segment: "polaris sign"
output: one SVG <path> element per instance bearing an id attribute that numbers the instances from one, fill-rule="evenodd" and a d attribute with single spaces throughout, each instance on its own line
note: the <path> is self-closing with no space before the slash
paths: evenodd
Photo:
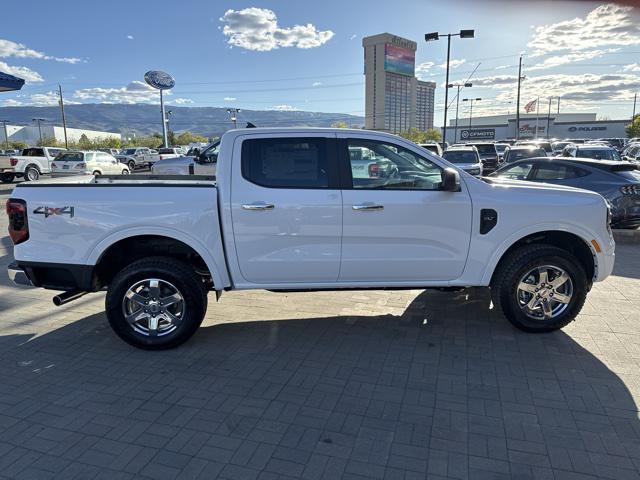
<path id="1" fill-rule="evenodd" d="M 480 140 L 495 139 L 495 128 L 486 128 L 484 129 L 471 129 L 473 130 L 465 129 L 461 130 L 460 137 L 461 140 Z"/>

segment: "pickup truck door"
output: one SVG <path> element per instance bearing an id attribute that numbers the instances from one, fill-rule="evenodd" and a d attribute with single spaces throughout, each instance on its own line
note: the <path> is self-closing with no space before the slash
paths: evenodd
<path id="1" fill-rule="evenodd" d="M 234 144 L 233 155 L 231 197 L 231 211 L 237 261 L 240 272 L 245 282 L 257 284 L 299 284 L 336 282 L 339 273 L 342 220 L 342 202 L 338 179 L 335 134 L 291 134 L 279 137 L 256 135 L 244 140 L 240 137 Z"/>
<path id="2" fill-rule="evenodd" d="M 463 272 L 469 249 L 472 219 L 472 206 L 470 197 L 463 182 L 459 192 L 440 191 L 442 167 L 430 159 L 427 152 L 421 153 L 390 142 L 356 137 L 348 134 L 338 134 L 343 188 L 343 233 L 341 266 L 339 282 L 386 282 L 415 283 L 425 281 L 446 281 L 458 278 Z M 364 179 L 359 173 L 354 176 L 351 151 L 363 151 L 382 166 L 394 163 L 396 168 L 369 168 L 370 175 Z"/>

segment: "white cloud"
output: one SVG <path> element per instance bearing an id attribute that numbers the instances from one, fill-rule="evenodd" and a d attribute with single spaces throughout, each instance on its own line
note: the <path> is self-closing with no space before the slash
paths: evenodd
<path id="1" fill-rule="evenodd" d="M 16 99 L 7 99 L 2 101 L 2 106 L 8 107 L 15 106 L 23 106 L 23 103 L 20 101 Z"/>
<path id="2" fill-rule="evenodd" d="M 640 19 L 636 18 L 632 8 L 613 4 L 603 4 L 594 9 L 584 18 L 576 18 L 552 24 L 536 27 L 532 39 L 527 46 L 534 51 L 532 55 L 539 55 L 551 52 L 567 50 L 572 51 L 578 51 L 613 45 L 621 46 L 636 45 L 640 44 Z"/>
<path id="3" fill-rule="evenodd" d="M 132 81 L 126 86 L 119 88 L 106 88 L 98 87 L 81 89 L 74 92 L 73 97 L 82 100 L 96 101 L 100 103 L 125 103 L 129 104 L 138 103 L 156 102 L 160 100 L 158 91 L 145 83 L 140 81 Z M 165 95 L 170 95 L 172 92 L 165 92 Z"/>
<path id="4" fill-rule="evenodd" d="M 276 15 L 272 10 L 254 7 L 239 10 L 228 9 L 220 20 L 224 24 L 223 33 L 228 39 L 228 44 L 249 50 L 262 51 L 268 51 L 283 47 L 294 47 L 306 49 L 321 46 L 332 38 L 334 34 L 331 30 L 318 31 L 313 24 L 301 25 L 295 25 L 291 27 L 279 27 Z"/>
<path id="5" fill-rule="evenodd" d="M 283 111 L 289 112 L 292 111 L 298 111 L 298 109 L 297 108 L 290 105 L 283 104 L 281 105 L 277 105 L 273 106 L 268 110 Z"/>
<path id="6" fill-rule="evenodd" d="M 26 67 L 18 66 L 11 66 L 4 62 L 0 61 L 0 71 L 24 79 L 27 83 L 34 82 L 41 82 L 45 79 L 37 72 Z"/>
<path id="7" fill-rule="evenodd" d="M 233 102 L 237 100 L 237 98 L 235 97 L 224 97 L 223 101 Z"/>
<path id="8" fill-rule="evenodd" d="M 323 83 L 319 81 L 315 81 L 317 82 L 313 82 L 312 86 L 314 87 L 318 87 L 323 85 Z"/>
<path id="9" fill-rule="evenodd" d="M 617 52 L 620 49 L 614 48 L 609 49 L 589 50 L 580 52 L 568 53 L 563 54 L 546 58 L 543 62 L 529 67 L 526 69 L 531 71 L 547 69 L 556 67 L 579 61 L 588 60 L 601 57 L 609 53 Z"/>
<path id="10" fill-rule="evenodd" d="M 4 101 L 4 106 L 39 106 L 37 107 L 46 106 L 59 106 L 59 97 L 57 91 L 50 91 L 45 93 L 40 93 L 28 95 L 21 95 L 19 99 L 9 99 Z M 65 98 L 65 105 L 78 104 L 79 102 L 69 100 Z"/>
<path id="11" fill-rule="evenodd" d="M 450 60 L 449 65 L 450 69 L 452 69 L 457 68 L 466 63 L 466 59 L 452 59 L 454 60 Z M 446 69 L 447 65 L 446 62 L 444 63 L 439 65 L 440 68 Z"/>
<path id="12" fill-rule="evenodd" d="M 134 36 L 132 35 L 127 35 L 127 36 L 126 38 L 130 40 L 133 40 L 134 38 Z"/>
<path id="13" fill-rule="evenodd" d="M 640 72 L 640 64 L 638 63 L 633 63 L 635 64 L 630 64 L 623 67 L 623 71 L 628 72 Z"/>
<path id="14" fill-rule="evenodd" d="M 59 62 L 74 64 L 81 62 L 82 59 L 75 57 L 57 57 L 44 54 L 44 53 L 27 47 L 23 44 L 4 39 L 0 39 L 0 58 L 6 58 L 10 57 L 21 58 L 32 58 L 46 60 L 53 60 Z"/>
<path id="15" fill-rule="evenodd" d="M 431 68 L 435 65 L 435 63 L 430 61 L 429 61 L 418 64 L 416 67 L 416 76 L 421 77 L 419 76 L 424 75 L 429 72 Z"/>
<path id="16" fill-rule="evenodd" d="M 184 98 L 179 97 L 168 101 L 167 104 L 179 105 L 183 105 L 192 104 L 195 102 L 192 99 Z"/>
<path id="17" fill-rule="evenodd" d="M 512 65 L 500 65 L 495 67 L 495 70 L 499 70 L 506 69 L 512 67 Z"/>
<path id="18" fill-rule="evenodd" d="M 349 39 L 352 40 L 354 40 L 357 36 L 358 35 L 354 34 L 352 35 L 351 35 Z"/>

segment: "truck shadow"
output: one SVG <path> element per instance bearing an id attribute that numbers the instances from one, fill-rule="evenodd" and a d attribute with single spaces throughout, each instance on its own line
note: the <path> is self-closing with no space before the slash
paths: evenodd
<path id="1" fill-rule="evenodd" d="M 37 458 L 57 451 L 68 465 L 82 471 L 93 452 L 113 456 L 100 470 L 123 470 L 121 452 L 176 451 L 228 466 L 239 446 L 264 445 L 265 458 L 259 469 L 287 465 L 289 476 L 298 477 L 312 464 L 335 469 L 331 478 L 339 478 L 352 460 L 368 467 L 371 475 L 389 472 L 428 473 L 465 479 L 483 473 L 494 478 L 553 478 L 554 471 L 573 471 L 612 478 L 636 478 L 640 473 L 640 424 L 633 392 L 604 362 L 565 333 L 531 335 L 518 332 L 491 309 L 486 288 L 453 293 L 427 292 L 417 296 L 402 315 L 350 316 L 225 323 L 202 327 L 192 340 L 176 350 L 149 353 L 129 347 L 112 334 L 103 314 L 96 314 L 36 338 L 26 335 L 0 337 L 0 405 L 4 428 L 0 430 L 0 440 L 26 449 Z M 35 434 L 54 427 L 74 434 L 73 455 L 61 448 L 67 440 L 48 444 Z M 637 358 L 624 365 L 623 353 L 613 363 L 631 386 L 637 378 Z M 144 473 L 144 463 L 134 469 L 125 462 L 130 474 Z"/>

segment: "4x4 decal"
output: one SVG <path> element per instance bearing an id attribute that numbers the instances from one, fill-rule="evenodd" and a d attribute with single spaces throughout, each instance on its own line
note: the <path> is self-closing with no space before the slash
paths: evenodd
<path id="1" fill-rule="evenodd" d="M 55 215 L 69 215 L 72 219 L 74 216 L 74 207 L 72 206 L 57 207 L 39 206 L 33 212 L 33 214 L 44 215 L 45 218 Z"/>

